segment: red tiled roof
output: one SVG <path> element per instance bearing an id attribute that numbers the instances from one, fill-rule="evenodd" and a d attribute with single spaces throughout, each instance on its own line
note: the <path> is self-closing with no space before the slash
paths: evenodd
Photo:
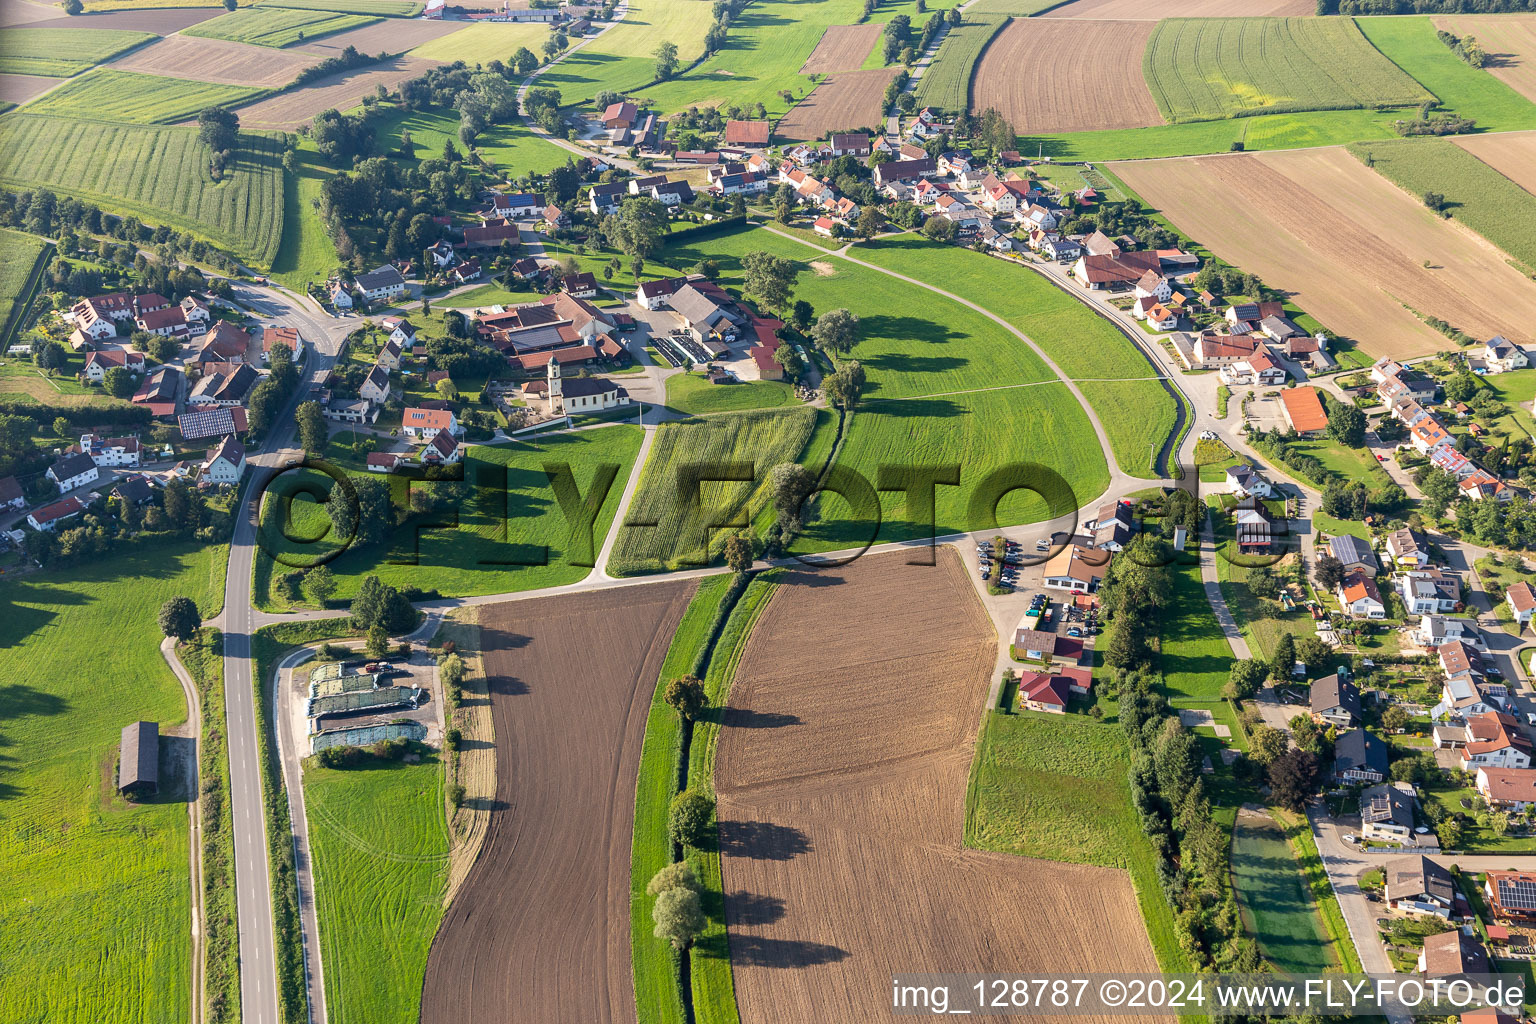
<path id="1" fill-rule="evenodd" d="M 1302 432 L 1320 430 L 1327 426 L 1327 418 L 1316 389 L 1309 387 L 1299 387 L 1282 391 L 1281 398 L 1289 419 L 1295 429 Z"/>

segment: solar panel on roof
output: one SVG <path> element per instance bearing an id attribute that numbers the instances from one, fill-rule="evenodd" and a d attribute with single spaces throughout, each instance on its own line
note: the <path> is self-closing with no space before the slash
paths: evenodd
<path id="1" fill-rule="evenodd" d="M 1502 906 L 1513 909 L 1536 910 L 1536 880 L 1516 879 L 1500 879 L 1498 883 L 1499 901 Z"/>

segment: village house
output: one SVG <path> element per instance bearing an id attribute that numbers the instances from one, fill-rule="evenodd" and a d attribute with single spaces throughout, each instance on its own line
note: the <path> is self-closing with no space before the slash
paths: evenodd
<path id="1" fill-rule="evenodd" d="M 892 182 L 910 181 L 928 176 L 937 172 L 936 164 L 932 158 L 924 157 L 917 159 L 905 159 L 893 161 L 876 166 L 873 171 L 873 181 L 878 189 Z"/>
<path id="2" fill-rule="evenodd" d="M 1329 540 L 1329 553 L 1342 564 L 1346 572 L 1356 572 L 1374 578 L 1378 570 L 1378 565 L 1374 554 L 1367 542 L 1350 534 L 1339 534 Z"/>
<path id="3" fill-rule="evenodd" d="M 342 280 L 336 279 L 329 282 L 328 293 L 331 304 L 338 309 L 351 309 L 354 305 L 350 286 Z"/>
<path id="4" fill-rule="evenodd" d="M 455 436 L 461 436 L 463 431 L 453 412 L 449 410 L 414 407 L 408 407 L 403 410 L 401 431 L 406 436 L 417 440 L 435 437 L 439 432 L 446 431 Z"/>
<path id="5" fill-rule="evenodd" d="M 1325 429 L 1327 425 L 1327 418 L 1320 398 L 1315 388 L 1308 386 L 1287 389 L 1280 392 L 1283 414 L 1289 426 L 1299 434 L 1306 435 L 1315 434 Z"/>
<path id="6" fill-rule="evenodd" d="M 93 433 L 80 435 L 79 446 L 82 453 L 86 455 L 99 467 L 139 466 L 141 458 L 141 446 L 138 437 L 103 438 Z"/>
<path id="7" fill-rule="evenodd" d="M 260 378 L 260 374 L 248 364 L 234 365 L 228 373 L 216 371 L 206 373 L 197 382 L 188 396 L 187 401 L 190 405 L 219 405 L 228 406 L 243 405 Z"/>
<path id="8" fill-rule="evenodd" d="M 1509 607 L 1514 621 L 1522 626 L 1530 623 L 1536 615 L 1536 589 L 1529 583 L 1523 581 L 1510 586 L 1506 592 L 1506 602 Z"/>
<path id="9" fill-rule="evenodd" d="M 1334 744 L 1333 778 L 1338 784 L 1381 783 L 1387 778 L 1389 753 L 1386 743 L 1364 728 L 1354 728 L 1340 734 Z"/>
<path id="10" fill-rule="evenodd" d="M 1519 731 L 1515 719 L 1504 712 L 1491 711 L 1467 716 L 1466 721 L 1466 742 L 1459 749 L 1460 765 L 1464 770 L 1471 771 L 1483 767 L 1515 769 L 1527 769 L 1531 766 L 1532 742 Z"/>
<path id="11" fill-rule="evenodd" d="M 1502 336 L 1496 336 L 1486 343 L 1483 350 L 1483 357 L 1486 364 L 1488 373 L 1493 374 L 1508 372 L 1530 366 L 1528 354 L 1521 348 Z"/>
<path id="12" fill-rule="evenodd" d="M 125 349 L 107 349 L 87 352 L 84 365 L 84 374 L 87 380 L 99 384 L 103 382 L 107 370 L 121 367 L 136 375 L 143 374 L 147 362 L 143 353 Z"/>
<path id="13" fill-rule="evenodd" d="M 595 216 L 617 211 L 623 196 L 627 194 L 627 184 L 623 182 L 613 182 L 593 185 L 589 191 L 588 202 L 590 212 Z"/>
<path id="14" fill-rule="evenodd" d="M 1093 254 L 1091 247 L 1088 253 L 1080 257 L 1073 268 L 1072 275 L 1082 286 L 1091 290 L 1112 290 L 1133 285 L 1142 279 L 1147 272 L 1161 269 L 1161 263 L 1156 253 L 1148 251 L 1122 252 L 1117 256 Z"/>
<path id="15" fill-rule="evenodd" d="M 22 488 L 15 476 L 7 476 L 0 479 L 0 510 L 19 510 L 25 507 L 27 502 Z"/>
<path id="16" fill-rule="evenodd" d="M 1386 537 L 1385 547 L 1395 566 L 1401 569 L 1414 569 L 1427 567 L 1431 561 L 1431 555 L 1426 537 L 1420 532 L 1404 526 Z"/>
<path id="17" fill-rule="evenodd" d="M 1536 805 L 1536 769 L 1514 769 L 1480 766 L 1476 771 L 1475 788 L 1491 807 L 1499 811 L 1522 813 Z"/>
<path id="18" fill-rule="evenodd" d="M 446 239 L 440 239 L 425 250 L 435 266 L 440 269 L 446 267 L 454 261 L 454 251 L 452 243 Z"/>
<path id="19" fill-rule="evenodd" d="M 1248 303 L 1229 306 L 1223 315 L 1232 334 L 1252 334 L 1259 331 L 1261 322 L 1267 317 L 1278 317 L 1284 314 L 1283 303 L 1275 301 L 1257 303 Z"/>
<path id="20" fill-rule="evenodd" d="M 479 259 L 467 259 L 455 264 L 449 271 L 449 276 L 458 284 L 462 284 L 479 279 L 482 275 L 482 266 Z"/>
<path id="21" fill-rule="evenodd" d="M 766 149 L 769 144 L 772 126 L 770 121 L 763 120 L 728 120 L 723 135 L 724 145 L 746 149 Z"/>
<path id="22" fill-rule="evenodd" d="M 671 307 L 683 320 L 685 325 L 699 342 L 717 338 L 728 343 L 736 340 L 739 327 L 745 323 L 746 318 L 732 300 L 712 282 L 706 280 L 689 281 L 672 294 L 669 300 Z"/>
<path id="23" fill-rule="evenodd" d="M 1423 570 L 1409 570 L 1398 574 L 1395 582 L 1409 615 L 1431 615 L 1454 611 L 1460 603 L 1460 581 L 1455 577 L 1435 569 Z"/>
<path id="24" fill-rule="evenodd" d="M 1345 728 L 1358 725 L 1362 716 L 1361 700 L 1358 688 L 1342 670 L 1315 680 L 1311 685 L 1309 700 L 1310 711 L 1314 720 Z"/>
<path id="25" fill-rule="evenodd" d="M 418 457 L 422 464 L 428 466 L 439 466 L 457 464 L 463 459 L 464 446 L 450 431 L 442 430 L 437 433 L 423 448 Z"/>
<path id="26" fill-rule="evenodd" d="M 1234 530 L 1240 553 L 1251 554 L 1265 554 L 1276 541 L 1276 537 L 1286 532 L 1284 523 L 1275 519 L 1261 499 L 1251 495 L 1241 499 L 1232 511 Z"/>
<path id="27" fill-rule="evenodd" d="M 386 341 L 377 354 L 376 363 L 391 371 L 400 370 L 403 353 L 403 347 L 400 342 L 391 339 Z"/>
<path id="28" fill-rule="evenodd" d="M 1386 606 L 1382 599 L 1374 578 L 1359 571 L 1346 574 L 1335 589 L 1335 594 L 1344 612 L 1353 618 L 1362 619 L 1382 619 L 1386 617 Z"/>
<path id="29" fill-rule="evenodd" d="M 387 333 L 385 342 L 399 345 L 402 349 L 408 351 L 412 349 L 415 343 L 417 335 L 416 328 L 407 319 L 396 316 L 388 316 L 380 319 L 380 327 Z"/>
<path id="30" fill-rule="evenodd" d="M 1430 977 L 1446 977 L 1469 974 L 1487 974 L 1491 970 L 1487 953 L 1476 938 L 1465 934 L 1457 928 L 1447 932 L 1426 937 L 1416 965 L 1417 972 Z"/>
<path id="31" fill-rule="evenodd" d="M 395 471 L 405 460 L 403 453 L 387 452 L 372 452 L 367 455 L 366 462 L 367 471 L 373 472 L 390 473 Z"/>
<path id="32" fill-rule="evenodd" d="M 247 429 L 246 409 L 239 406 L 205 406 L 198 409 L 184 413 L 177 417 L 178 428 L 184 440 L 194 441 L 234 434 L 244 434 Z"/>
<path id="33" fill-rule="evenodd" d="M 243 475 L 246 465 L 245 448 L 238 438 L 231 435 L 226 437 L 214 448 L 209 451 L 200 468 L 200 483 L 204 482 L 214 485 L 236 485 Z"/>
<path id="34" fill-rule="evenodd" d="M 75 496 L 67 496 L 62 499 L 40 507 L 29 513 L 26 520 L 33 529 L 43 532 L 54 532 L 59 524 L 82 513 L 85 509 L 84 504 Z"/>
<path id="35" fill-rule="evenodd" d="M 59 493 L 63 494 L 96 481 L 100 474 L 96 463 L 87 455 L 82 452 L 66 452 L 46 471 L 46 475 L 55 485 Z"/>
<path id="36" fill-rule="evenodd" d="M 1536 919 L 1536 899 L 1532 895 L 1536 890 L 1536 873 L 1505 870 L 1490 870 L 1485 873 L 1484 892 L 1494 916 L 1502 919 L 1529 920 Z"/>
<path id="37" fill-rule="evenodd" d="M 375 405 L 381 405 L 387 402 L 390 394 L 390 376 L 388 368 L 377 362 L 372 368 L 359 389 L 360 397 Z"/>
<path id="38" fill-rule="evenodd" d="M 1360 836 L 1365 839 L 1402 844 L 1412 844 L 1414 821 L 1414 791 L 1409 783 L 1394 782 L 1371 786 L 1361 791 L 1359 802 L 1361 825 Z"/>
<path id="39" fill-rule="evenodd" d="M 136 316 L 135 323 L 138 330 L 165 337 L 184 337 L 190 334 L 184 312 L 180 306 L 170 306 L 144 312 Z"/>
<path id="40" fill-rule="evenodd" d="M 868 157 L 871 153 L 871 143 L 870 138 L 866 133 L 834 133 L 829 135 L 828 152 L 831 157 L 852 156 L 858 158 Z"/>
<path id="41" fill-rule="evenodd" d="M 1194 362 L 1191 369 L 1208 369 L 1219 368 L 1246 361 L 1256 354 L 1257 347 L 1253 340 L 1242 336 L 1225 335 L 1203 330 L 1192 347 Z"/>
<path id="42" fill-rule="evenodd" d="M 1420 624 L 1415 633 L 1415 638 L 1424 647 L 1435 648 L 1454 643 L 1469 643 L 1476 645 L 1484 644 L 1474 621 L 1468 618 L 1458 618 L 1435 614 L 1421 615 Z"/>
<path id="43" fill-rule="evenodd" d="M 1447 918 L 1453 915 L 1459 895 L 1453 877 L 1446 868 L 1422 855 L 1412 855 L 1390 861 L 1383 866 L 1386 902 L 1392 909 L 1406 912 L 1426 914 Z"/>
<path id="44" fill-rule="evenodd" d="M 324 417 L 333 421 L 352 424 L 364 424 L 376 421 L 380 408 L 372 401 L 365 397 L 357 400 L 333 399 L 326 402 L 323 411 Z"/>
<path id="45" fill-rule="evenodd" d="M 1258 469 L 1245 463 L 1241 463 L 1225 469 L 1225 484 L 1229 492 L 1240 498 L 1251 496 L 1261 498 L 1273 497 L 1274 490 L 1272 485 Z"/>
<path id="46" fill-rule="evenodd" d="M 1097 590 L 1112 556 L 1110 551 L 1097 550 L 1074 539 L 1042 566 L 1043 583 L 1045 587 L 1080 593 L 1091 593 Z"/>
<path id="47" fill-rule="evenodd" d="M 132 403 L 148 408 L 152 417 L 158 418 L 174 414 L 183 374 L 171 367 L 162 367 L 149 375 L 142 383 L 131 399 Z"/>
<path id="48" fill-rule="evenodd" d="M 147 477 L 141 474 L 134 474 L 120 478 L 116 486 L 112 489 L 111 494 L 125 504 L 141 505 L 151 500 L 154 495 L 154 488 Z"/>
<path id="49" fill-rule="evenodd" d="M 198 364 L 219 363 L 241 364 L 245 362 L 250 342 L 250 334 L 244 329 L 226 321 L 220 321 L 206 335 L 193 361 Z"/>
<path id="50" fill-rule="evenodd" d="M 355 278 L 355 284 L 368 302 L 389 301 L 404 296 L 406 292 L 406 284 L 398 269 L 388 263 Z"/>
<path id="51" fill-rule="evenodd" d="M 586 299 L 594 298 L 598 292 L 598 286 L 595 275 L 589 271 L 564 276 L 561 280 L 561 289 L 567 294 L 577 298 Z"/>
<path id="52" fill-rule="evenodd" d="M 1099 550 L 1120 551 L 1129 543 L 1136 529 L 1132 505 L 1127 502 L 1113 502 L 1100 507 L 1094 520 L 1086 526 L 1092 531 L 1092 546 Z"/>
<path id="53" fill-rule="evenodd" d="M 262 359 L 263 365 L 271 365 L 272 350 L 279 345 L 286 346 L 289 352 L 290 360 L 296 363 L 302 359 L 303 349 L 303 342 L 297 328 L 269 326 L 263 328 L 261 337 Z"/>

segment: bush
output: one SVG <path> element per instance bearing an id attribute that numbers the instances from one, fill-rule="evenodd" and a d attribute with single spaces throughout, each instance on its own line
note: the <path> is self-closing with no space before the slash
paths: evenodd
<path id="1" fill-rule="evenodd" d="M 465 789 L 461 784 L 455 783 L 451 783 L 447 786 L 446 793 L 450 806 L 456 810 L 461 807 L 465 796 Z"/>
<path id="2" fill-rule="evenodd" d="M 455 751 L 459 750 L 462 742 L 462 731 L 455 727 L 446 730 L 444 738 L 445 745 L 448 750 Z"/>
<path id="3" fill-rule="evenodd" d="M 680 845 L 698 847 L 708 833 L 715 806 L 714 802 L 708 795 L 693 789 L 686 789 L 672 799 L 669 816 L 669 833 L 673 841 Z"/>

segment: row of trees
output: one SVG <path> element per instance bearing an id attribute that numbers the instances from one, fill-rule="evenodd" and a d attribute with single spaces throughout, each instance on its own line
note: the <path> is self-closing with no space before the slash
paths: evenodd
<path id="1" fill-rule="evenodd" d="M 110 555 L 126 544 L 149 545 L 192 539 L 205 543 L 226 542 L 233 532 L 230 494 L 207 494 L 187 485 L 185 481 L 174 479 L 143 505 L 110 496 L 97 497 L 70 526 L 55 533 L 27 530 L 23 544 L 27 556 L 50 568 L 80 564 Z"/>

